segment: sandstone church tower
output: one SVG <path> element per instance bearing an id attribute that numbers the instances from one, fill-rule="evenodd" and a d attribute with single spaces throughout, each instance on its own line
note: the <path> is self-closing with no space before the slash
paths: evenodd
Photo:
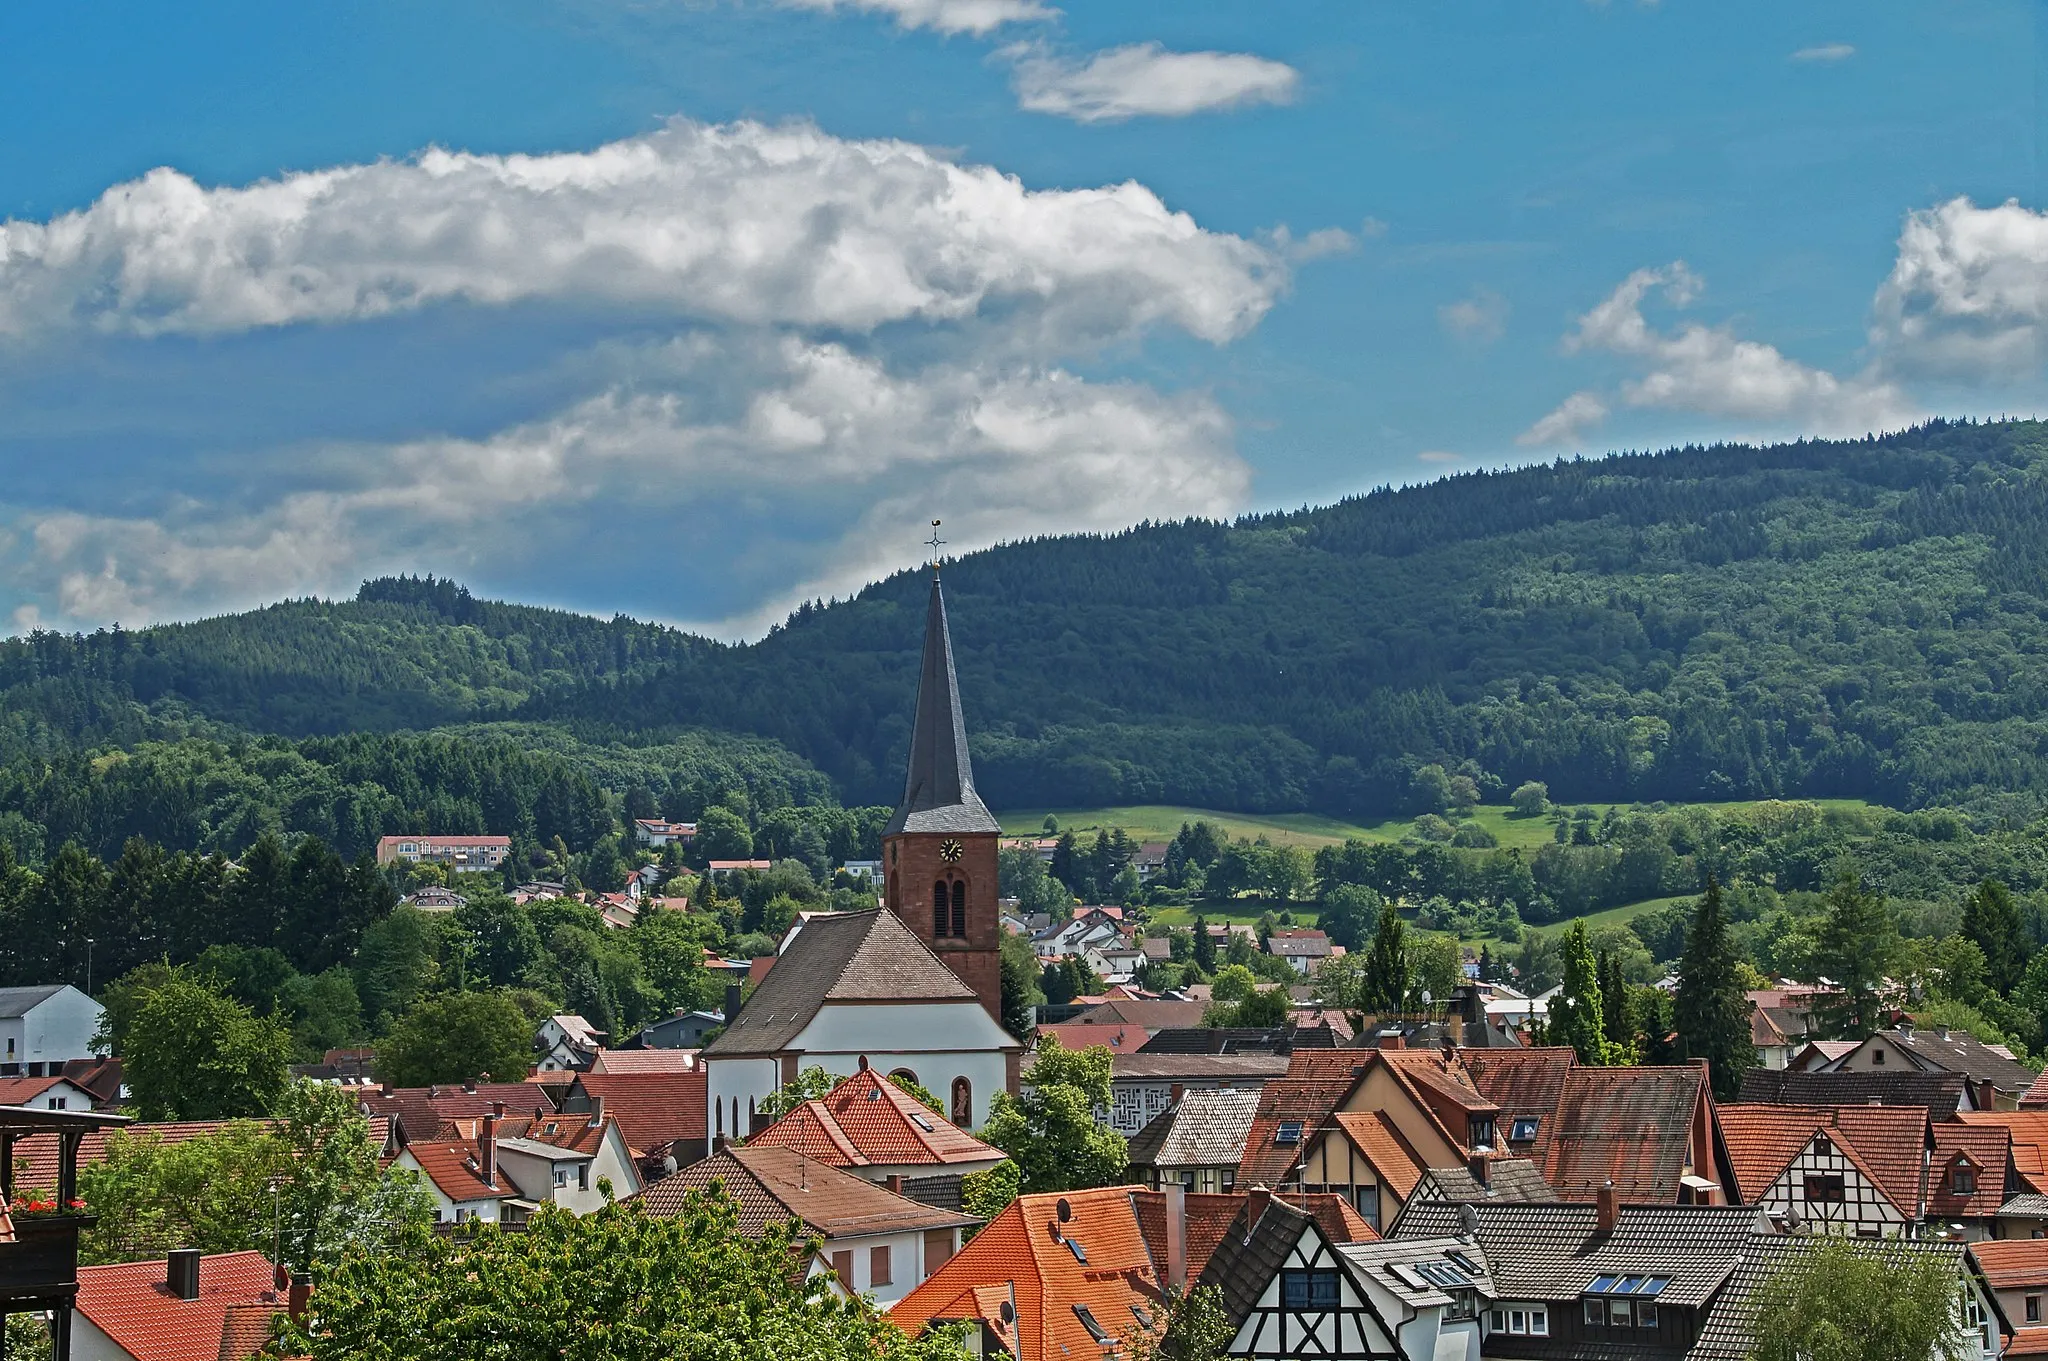
<path id="1" fill-rule="evenodd" d="M 1001 829 L 975 791 L 943 597 L 935 565 L 931 588 L 904 798 L 882 835 L 886 903 L 977 995 L 991 1016 L 1001 1023 L 1000 927 L 998 907 L 998 843 Z"/>

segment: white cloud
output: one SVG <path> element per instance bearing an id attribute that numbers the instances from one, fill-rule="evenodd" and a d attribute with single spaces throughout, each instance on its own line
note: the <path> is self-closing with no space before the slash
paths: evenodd
<path id="1" fill-rule="evenodd" d="M 980 36 L 1009 23 L 1041 21 L 1056 18 L 1060 11 L 1032 0 L 777 0 L 783 7 L 832 13 L 844 8 L 890 16 L 903 29 L 929 28 L 945 34 L 966 33 Z"/>
<path id="2" fill-rule="evenodd" d="M 1626 406 L 1684 411 L 1750 424 L 1764 430 L 1793 430 L 1816 435 L 1856 435 L 1908 423 L 1921 413 L 1895 384 L 1872 373 L 1844 378 L 1794 360 L 1767 344 L 1739 339 L 1728 328 L 1689 323 L 1667 333 L 1653 330 L 1641 312 L 1646 296 L 1659 291 L 1674 308 L 1690 304 L 1703 284 L 1681 261 L 1664 268 L 1635 270 L 1610 296 L 1584 316 L 1566 342 L 1566 352 L 1601 351 L 1635 362 L 1643 371 L 1620 386 L 1619 401 Z M 1609 403 L 1594 393 L 1580 391 L 1519 436 L 1522 444 L 1551 444 L 1571 440 L 1607 415 Z"/>
<path id="3" fill-rule="evenodd" d="M 326 484 L 287 491 L 250 507 L 180 502 L 153 516 L 29 515 L 29 542 L 12 575 L 71 621 L 152 620 L 272 600 L 289 593 L 345 591 L 366 573 L 402 568 L 460 572 L 505 564 L 557 526 L 615 524 L 624 505 L 633 523 L 662 523 L 749 501 L 836 517 L 840 525 L 801 580 L 715 628 L 727 633 L 758 633 L 801 599 L 846 592 L 903 564 L 902 528 L 944 515 L 951 552 L 1041 533 L 1118 528 L 1141 516 L 1226 515 L 1244 504 L 1250 472 L 1233 451 L 1229 419 L 1204 395 L 1166 396 L 1140 385 L 1089 383 L 1062 371 L 941 366 L 903 376 L 842 346 L 783 338 L 736 350 L 727 342 L 676 341 L 648 357 L 637 390 L 612 389 L 553 417 L 478 440 L 439 439 L 325 451 Z M 712 412 L 735 382 L 750 389 L 736 410 Z"/>
<path id="4" fill-rule="evenodd" d="M 1015 62 L 1014 85 L 1022 109 L 1088 122 L 1118 121 L 1140 116 L 1179 117 L 1211 110 L 1291 102 L 1299 89 L 1299 73 L 1284 63 L 1245 53 L 1168 51 L 1155 41 L 1102 50 L 1082 59 L 1063 58 L 1037 46 L 1014 48 L 1007 53 Z"/>
<path id="5" fill-rule="evenodd" d="M 1417 459 L 1423 462 L 1437 464 L 1450 464 L 1464 461 L 1465 455 L 1453 451 L 1437 450 L 1427 450 L 1417 454 Z"/>
<path id="6" fill-rule="evenodd" d="M 1204 231 L 1136 182 L 1095 189 L 1034 191 L 990 168 L 954 165 L 908 142 L 838 140 L 811 126 L 706 125 L 677 120 L 661 131 L 580 153 L 486 156 L 431 150 L 414 159 L 295 174 L 243 188 L 206 188 L 168 168 L 111 189 L 90 207 L 46 222 L 0 222 L 0 337 L 74 326 L 129 334 L 218 333 L 297 323 L 361 320 L 453 301 L 492 305 L 531 299 L 572 299 L 579 305 L 752 324 L 871 330 L 894 321 L 959 322 L 992 305 L 1065 339 L 1115 336 L 1166 323 L 1219 343 L 1253 326 L 1285 284 L 1283 261 L 1243 238 Z"/>
<path id="7" fill-rule="evenodd" d="M 1459 339 L 1483 346 L 1497 342 L 1504 334 L 1511 309 L 1507 299 L 1495 291 L 1476 287 L 1466 298 L 1438 307 L 1438 322 L 1446 332 Z"/>
<path id="8" fill-rule="evenodd" d="M 1834 42 L 1805 47 L 1792 52 L 1790 59 L 1799 62 L 1832 64 L 1846 60 L 1855 55 L 1857 49 L 1853 45 L 1843 42 Z"/>
<path id="9" fill-rule="evenodd" d="M 2048 338 L 2048 214 L 2033 212 L 2010 200 L 1996 207 L 1980 208 L 1964 197 L 1909 215 L 1902 230 L 1893 269 L 1875 297 L 1871 338 L 1895 370 L 1966 378 L 2012 375 L 2032 370 L 2042 362 Z"/>

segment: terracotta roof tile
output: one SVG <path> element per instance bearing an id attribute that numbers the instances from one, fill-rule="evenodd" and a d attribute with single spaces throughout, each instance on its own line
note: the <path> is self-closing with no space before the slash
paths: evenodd
<path id="1" fill-rule="evenodd" d="M 1293 1169 L 1311 1139 L 1355 1086 L 1356 1080 L 1347 1074 L 1335 1079 L 1280 1079 L 1269 1081 L 1260 1089 L 1258 1108 L 1247 1134 L 1244 1156 L 1236 1173 L 1236 1184 L 1247 1189 L 1259 1185 L 1275 1187 L 1293 1179 Z M 1285 1144 L 1278 1140 L 1284 1126 L 1299 1126 L 1298 1138 Z"/>
<path id="2" fill-rule="evenodd" d="M 645 1048 L 599 1050 L 592 1071 L 604 1074 L 631 1074 L 657 1072 L 672 1074 L 699 1069 L 698 1050 L 689 1049 Z"/>
<path id="3" fill-rule="evenodd" d="M 2011 1141 L 2009 1132 L 2001 1128 L 1945 1122 L 1930 1126 L 1934 1147 L 1928 1168 L 1927 1217 L 1946 1219 L 1994 1216 L 2006 1199 L 2006 1175 L 2010 1161 Z M 1959 1196 L 1952 1191 L 1951 1172 L 1960 1157 L 1966 1157 L 1975 1171 L 1975 1191 Z"/>
<path id="4" fill-rule="evenodd" d="M 1384 1111 L 1368 1112 L 1337 1112 L 1332 1116 L 1333 1124 L 1348 1137 L 1356 1150 L 1371 1164 L 1381 1181 L 1393 1188 L 1396 1197 L 1404 1202 L 1413 1192 L 1425 1170 L 1423 1160 Z"/>
<path id="5" fill-rule="evenodd" d="M 2048 1111 L 1958 1111 L 1955 1118 L 1962 1124 L 1981 1127 L 1994 1126 L 2006 1128 L 2010 1133 L 2012 1166 L 2025 1184 L 2024 1189 L 2037 1193 L 2048 1193 Z M 2008 1196 L 2022 1188 L 2007 1187 Z"/>
<path id="6" fill-rule="evenodd" d="M 1329 1239 L 1336 1244 L 1379 1241 L 1380 1236 L 1366 1219 L 1355 1210 L 1345 1196 L 1337 1193 L 1320 1193 L 1308 1194 L 1276 1193 L 1278 1197 L 1305 1211 L 1313 1217 Z"/>
<path id="7" fill-rule="evenodd" d="M 1133 1202 L 1134 1188 L 1117 1187 L 1018 1197 L 933 1275 L 890 1309 L 891 1319 L 914 1336 L 933 1320 L 961 1317 L 962 1300 L 973 1302 L 976 1287 L 1010 1285 L 1018 1317 L 1016 1361 L 1064 1361 L 1101 1357 L 1105 1345 L 1090 1333 L 1074 1308 L 1081 1304 L 1112 1338 L 1139 1330 L 1134 1304 L 1158 1319 L 1159 1281 Z M 1060 1225 L 1055 1207 L 1064 1198 L 1072 1216 Z M 1087 1260 L 1068 1248 L 1067 1241 L 1080 1245 Z"/>
<path id="8" fill-rule="evenodd" d="M 403 1152 L 412 1159 L 440 1193 L 450 1201 L 464 1203 L 496 1199 L 518 1195 L 517 1188 L 500 1173 L 497 1186 L 488 1185 L 481 1179 L 475 1143 L 465 1140 L 417 1140 L 409 1143 Z"/>
<path id="9" fill-rule="evenodd" d="M 840 1167 L 879 1166 L 940 1166 L 958 1164 L 995 1164 L 1006 1156 L 928 1109 L 872 1068 L 843 1079 L 825 1097 L 805 1102 L 748 1140 L 749 1147 L 788 1147 Z"/>
<path id="10" fill-rule="evenodd" d="M 1612 1181 L 1625 1202 L 1675 1203 L 1691 1143 L 1692 1121 L 1706 1091 L 1703 1067 L 1696 1065 L 1618 1068 L 1574 1066 L 1567 1074 L 1553 1112 L 1540 1131 L 1534 1149 L 1542 1163 L 1545 1180 L 1567 1200 L 1591 1199 L 1604 1182 Z M 1696 1174 L 1710 1177 L 1711 1169 L 1695 1169 Z"/>
<path id="11" fill-rule="evenodd" d="M 216 1353 L 217 1361 L 251 1361 L 269 1341 L 273 1324 L 279 1313 L 276 1301 L 251 1304 L 234 1304 L 227 1307 Z"/>
<path id="12" fill-rule="evenodd" d="M 472 1088 L 456 1084 L 409 1088 L 356 1088 L 359 1105 L 370 1115 L 396 1116 L 402 1124 L 406 1138 L 432 1138 L 447 1121 L 461 1117 L 479 1117 L 491 1111 L 493 1102 L 503 1102 L 509 1115 L 531 1116 L 538 1109 L 551 1112 L 557 1104 L 543 1085 L 532 1081 L 479 1084 Z M 564 1077 L 560 1085 L 565 1088 L 569 1079 Z"/>
<path id="13" fill-rule="evenodd" d="M 1970 1243 L 1970 1250 L 1984 1272 L 1988 1284 L 1995 1290 L 2048 1286 L 2048 1239 L 2021 1239 L 1989 1240 Z"/>
<path id="14" fill-rule="evenodd" d="M 2042 1074 L 2036 1077 L 2025 1093 L 2020 1096 L 2018 1104 L 2021 1109 L 2048 1108 L 2048 1069 L 2044 1069 Z"/>
<path id="15" fill-rule="evenodd" d="M 2022 1326 L 2016 1328 L 2008 1346 L 2001 1356 L 2048 1355 L 2048 1327 L 2030 1327 Z"/>
<path id="16" fill-rule="evenodd" d="M 701 1141 L 706 1138 L 708 1115 L 708 1072 L 700 1068 L 687 1072 L 581 1073 L 572 1086 L 570 1104 L 578 1104 L 577 1095 L 603 1099 L 605 1113 L 617 1120 L 624 1142 L 636 1156 L 655 1156 L 677 1141 Z"/>
<path id="17" fill-rule="evenodd" d="M 1204 1003 L 1164 1000 L 1110 1000 L 1090 1008 L 1073 1018 L 1073 1023 L 1089 1025 L 1124 1025 L 1147 1031 L 1199 1026 L 1206 1009 Z"/>
<path id="18" fill-rule="evenodd" d="M 1088 1024 L 1077 1021 L 1038 1026 L 1037 1034 L 1040 1038 L 1051 1036 L 1058 1039 L 1063 1049 L 1074 1051 L 1099 1046 L 1108 1048 L 1115 1052 L 1135 1052 L 1145 1044 L 1149 1034 L 1141 1027 L 1123 1023 L 1103 1024 Z"/>
<path id="19" fill-rule="evenodd" d="M 1928 1131 L 1927 1111 L 1915 1107 L 1849 1106 L 1734 1105 L 1717 1112 L 1743 1202 L 1754 1202 L 1824 1130 L 1908 1219 L 1920 1217 L 1923 1157 Z"/>
<path id="20" fill-rule="evenodd" d="M 272 1304 L 282 1308 L 274 1293 L 274 1268 L 260 1252 L 249 1251 L 206 1256 L 201 1259 L 199 1299 L 192 1301 L 179 1300 L 165 1287 L 166 1263 L 159 1259 L 117 1265 L 79 1267 L 77 1309 L 138 1361 L 217 1361 L 223 1349 L 223 1332 L 231 1305 Z"/>
<path id="21" fill-rule="evenodd" d="M 655 1215 L 677 1214 L 688 1191 L 701 1191 L 717 1180 L 738 1204 L 741 1231 L 757 1235 L 769 1224 L 795 1218 L 816 1234 L 828 1238 L 958 1227 L 976 1223 L 972 1217 L 941 1210 L 900 1196 L 870 1181 L 786 1148 L 733 1146 L 644 1188 L 639 1197 Z"/>
<path id="22" fill-rule="evenodd" d="M 1518 1116 L 1537 1116 L 1539 1120 L 1553 1111 L 1564 1087 L 1566 1076 L 1576 1065 L 1576 1055 L 1569 1047 L 1541 1047 L 1526 1049 L 1470 1049 L 1460 1051 L 1463 1064 L 1478 1090 L 1501 1109 L 1503 1122 Z"/>

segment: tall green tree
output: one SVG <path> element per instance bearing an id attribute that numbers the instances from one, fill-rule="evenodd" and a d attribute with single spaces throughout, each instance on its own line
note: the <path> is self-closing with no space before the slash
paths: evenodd
<path id="1" fill-rule="evenodd" d="M 981 1139 L 1006 1153 L 1019 1171 L 1019 1190 L 1029 1193 L 1114 1185 L 1122 1178 L 1129 1157 L 1124 1136 L 1096 1122 L 1095 1111 L 1111 1107 L 1112 1052 L 1104 1045 L 1071 1052 L 1050 1035 L 1042 1037 L 1023 1095 L 997 1094 Z"/>
<path id="2" fill-rule="evenodd" d="M 124 1073 L 138 1115 L 149 1121 L 233 1118 L 269 1113 L 284 1091 L 293 1050 L 290 1036 L 274 1018 L 256 1016 L 250 1009 L 179 971 L 154 988 L 129 1027 L 123 1051 Z"/>
<path id="3" fill-rule="evenodd" d="M 1048 1000 L 1038 984 L 1039 969 L 1034 951 L 1028 939 L 1005 931 L 1000 944 L 1000 977 L 1002 1024 L 1009 1033 L 1021 1040 L 1028 1040 L 1033 1032 L 1033 1008 Z"/>
<path id="4" fill-rule="evenodd" d="M 1572 1047 L 1582 1064 L 1603 1065 L 1607 1060 L 1602 1001 L 1597 974 L 1597 965 L 1582 921 L 1574 921 L 1564 934 L 1562 945 L 1563 978 L 1559 992 L 1550 997 L 1544 1034 L 1549 1044 Z"/>
<path id="5" fill-rule="evenodd" d="M 1368 954 L 1361 987 L 1360 1006 L 1368 1013 L 1385 1014 L 1399 1011 L 1405 1006 L 1409 990 L 1408 960 L 1405 945 L 1405 924 L 1391 901 L 1381 903 L 1376 932 Z"/>
<path id="6" fill-rule="evenodd" d="M 1961 1361 L 1977 1353 L 1972 1340 L 1962 1327 L 1957 1260 L 1937 1251 L 1916 1251 L 1911 1243 L 1866 1241 L 1823 1235 L 1800 1240 L 1807 1248 L 1758 1287 L 1752 1324 L 1753 1361 Z"/>
<path id="7" fill-rule="evenodd" d="M 1192 960 L 1205 977 L 1213 975 L 1217 967 L 1217 953 L 1214 939 L 1211 935 L 1205 917 L 1197 914 L 1193 925 Z"/>
<path id="8" fill-rule="evenodd" d="M 520 1081 L 532 1065 L 534 1026 L 510 995 L 501 990 L 476 993 L 452 993 L 426 999 L 407 1013 L 377 1047 L 376 1072 L 381 1081 L 408 1087 L 479 1080 Z"/>
<path id="9" fill-rule="evenodd" d="M 1602 1007 L 1603 1036 L 1613 1049 L 1628 1049 L 1634 1044 L 1636 1037 L 1630 987 L 1614 951 L 1602 949 L 1596 953 L 1596 970 Z"/>
<path id="10" fill-rule="evenodd" d="M 1895 919 L 1880 894 L 1867 889 L 1852 871 L 1844 871 L 1830 888 L 1816 940 L 1813 961 L 1816 971 L 1834 984 L 1834 990 L 1816 994 L 1813 1011 L 1827 1036 L 1864 1040 L 1882 1025 L 1884 1008 L 1883 985 L 1900 948 Z"/>
<path id="11" fill-rule="evenodd" d="M 1986 878 L 1966 901 L 1960 926 L 1961 934 L 1978 945 L 1983 952 L 1987 966 L 1986 983 L 2001 996 L 2009 994 L 2023 976 L 2032 952 L 2017 903 L 2005 885 L 1998 880 Z"/>
<path id="12" fill-rule="evenodd" d="M 1743 1072 L 1757 1063 L 1750 1018 L 1752 1007 L 1738 970 L 1740 960 L 1728 931 L 1720 882 L 1710 877 L 1687 930 L 1673 1003 L 1673 1020 L 1685 1057 L 1706 1059 L 1716 1099 L 1729 1102 L 1739 1095 Z"/>

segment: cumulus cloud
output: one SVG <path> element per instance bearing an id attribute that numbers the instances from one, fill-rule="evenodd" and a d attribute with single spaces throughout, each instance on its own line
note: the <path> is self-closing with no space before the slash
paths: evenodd
<path id="1" fill-rule="evenodd" d="M 965 33 L 980 36 L 1006 24 L 1047 20 L 1056 17 L 1060 11 L 1032 0 L 777 0 L 783 7 L 831 13 L 843 8 L 889 16 L 903 29 L 930 29 L 946 34 Z"/>
<path id="2" fill-rule="evenodd" d="M 1804 47 L 1793 52 L 1790 59 L 1798 62 L 1831 64 L 1846 60 L 1855 55 L 1857 49 L 1851 44 L 1843 42 L 1834 42 Z"/>
<path id="3" fill-rule="evenodd" d="M 1461 340 L 1480 345 L 1491 345 L 1504 335 L 1511 308 L 1507 300 L 1497 292 L 1484 288 L 1475 288 L 1467 297 L 1439 307 L 1437 314 L 1440 326 L 1449 334 Z"/>
<path id="4" fill-rule="evenodd" d="M 1180 117 L 1211 110 L 1290 102 L 1299 90 L 1299 73 L 1286 64 L 1247 53 L 1168 51 L 1155 41 L 1104 49 L 1085 58 L 1064 58 L 1040 46 L 1015 47 L 1006 54 L 1015 62 L 1014 85 L 1021 108 L 1086 123 L 1119 121 L 1141 116 Z"/>
<path id="5" fill-rule="evenodd" d="M 848 591 L 903 564 L 900 528 L 943 515 L 954 552 L 1039 533 L 1118 528 L 1143 511 L 1164 516 L 1227 514 L 1244 503 L 1250 472 L 1233 450 L 1229 420 L 1206 395 L 1165 395 L 1140 385 L 1086 382 L 1064 371 L 940 366 L 905 374 L 840 345 L 785 337 L 736 348 L 727 340 L 676 340 L 646 358 L 634 388 L 615 388 L 551 417 L 476 440 L 440 439 L 322 451 L 320 485 L 298 486 L 250 506 L 179 502 L 150 517 L 57 513 L 35 517 L 13 574 L 70 620 L 143 620 L 268 600 L 287 593 L 344 591 L 366 572 L 425 566 L 457 571 L 499 566 L 561 524 L 614 519 L 621 506 L 655 520 L 747 499 L 775 503 L 794 521 L 810 514 L 839 519 L 836 537 L 807 547 L 812 569 L 777 593 L 712 626 L 725 633 L 757 633 L 802 599 Z"/>
<path id="6" fill-rule="evenodd" d="M 1902 230 L 1893 269 L 1875 297 L 1871 338 L 1895 370 L 1955 377 L 2007 376 L 2032 370 L 2042 362 L 2048 331 L 2048 215 L 2029 210 L 2010 200 L 1995 207 L 1979 207 L 1966 198 L 1961 198 L 1909 215 Z"/>
<path id="7" fill-rule="evenodd" d="M 1661 269 L 1638 269 L 1581 320 L 1564 345 L 1568 353 L 1595 351 L 1619 356 L 1639 366 L 1640 374 L 1622 383 L 1617 400 L 1625 406 L 1685 411 L 1772 429 L 1793 429 L 1820 435 L 1860 434 L 1909 422 L 1921 413 L 1894 382 L 1869 372 L 1845 378 L 1793 360 L 1769 344 L 1740 339 L 1730 329 L 1691 322 L 1666 332 L 1653 328 L 1643 314 L 1644 299 L 1655 292 L 1673 307 L 1684 307 L 1698 294 L 1702 282 L 1680 261 Z M 1571 396 L 1518 437 L 1525 446 L 1570 442 L 1607 416 L 1611 403 L 1598 394 L 1584 390 Z"/>
<path id="8" fill-rule="evenodd" d="M 990 167 L 955 165 L 912 143 L 836 139 L 811 126 L 705 125 L 678 120 L 658 132 L 578 153 L 496 156 L 430 150 L 415 158 L 295 174 L 243 188 L 207 188 L 168 168 L 110 189 L 89 207 L 46 222 L 0 222 L 0 338 L 70 328 L 142 335 L 222 333 L 298 323 L 359 321 L 456 301 L 492 306 L 539 298 L 738 323 L 868 331 L 895 322 L 955 323 L 1000 308 L 1014 327 L 1043 327 L 1064 343 L 1168 324 L 1220 343 L 1253 326 L 1284 285 L 1284 262 L 1249 240 L 1203 230 L 1135 182 L 1095 189 L 1032 191 Z"/>

